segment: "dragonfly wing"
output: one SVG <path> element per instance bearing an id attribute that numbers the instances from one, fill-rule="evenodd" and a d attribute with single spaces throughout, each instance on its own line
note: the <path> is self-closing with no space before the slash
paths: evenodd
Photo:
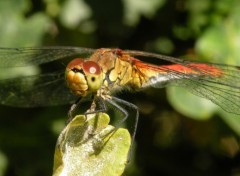
<path id="1" fill-rule="evenodd" d="M 73 103 L 78 98 L 72 94 L 66 85 L 64 78 L 63 73 L 52 73 L 50 74 L 45 74 L 33 76 L 29 76 L 10 79 L 6 79 L 0 80 L 0 104 L 9 105 L 19 107 L 34 107 L 54 105 Z"/>
<path id="2" fill-rule="evenodd" d="M 44 47 L 40 48 L 0 48 L 0 67 L 4 68 L 9 67 L 29 66 L 30 65 L 38 65 L 56 60 L 61 59 L 68 57 L 75 57 L 88 56 L 88 55 L 93 53 L 94 51 L 93 49 L 76 47 Z"/>
<path id="3" fill-rule="evenodd" d="M 240 114 L 240 95 L 239 97 L 240 92 L 239 89 L 231 88 L 233 87 L 229 87 L 222 85 L 217 84 L 219 83 L 213 83 L 206 81 L 201 80 L 201 84 L 200 82 L 194 82 L 189 80 L 185 80 L 183 81 L 179 81 L 177 85 L 180 86 L 184 87 L 194 94 L 203 98 L 205 98 L 211 100 L 211 101 L 219 106 L 226 111 L 232 113 L 236 114 Z"/>
<path id="4" fill-rule="evenodd" d="M 192 64 L 192 66 L 188 68 L 191 69 L 196 73 L 194 74 L 184 74 L 183 72 L 179 72 L 175 70 L 168 70 L 168 74 L 164 75 L 160 75 L 151 82 L 151 86 L 156 87 L 163 87 L 163 76 L 165 81 L 165 85 L 171 85 L 183 87 L 187 89 L 191 92 L 196 95 L 210 100 L 214 103 L 218 105 L 223 109 L 228 112 L 236 114 L 240 114 L 240 71 L 238 67 L 223 65 L 209 64 L 209 68 L 213 68 L 216 70 L 212 71 L 211 69 L 202 69 L 197 67 L 197 64 Z M 217 69 L 219 74 L 215 74 Z"/>

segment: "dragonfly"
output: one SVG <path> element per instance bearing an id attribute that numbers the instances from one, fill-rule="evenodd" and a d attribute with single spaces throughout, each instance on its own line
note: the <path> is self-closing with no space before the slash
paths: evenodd
<path id="1" fill-rule="evenodd" d="M 0 48 L 0 74 L 2 69 L 18 68 L 19 67 L 40 66 L 57 61 L 62 63 L 63 68 L 56 71 L 51 70 L 45 73 L 22 76 L 17 76 L 13 78 L 0 78 L 0 104 L 21 107 L 32 107 L 69 104 L 77 105 L 76 100 L 80 97 L 94 97 L 93 101 L 99 102 L 104 104 L 106 102 L 111 104 L 122 112 L 125 116 L 122 121 L 125 121 L 128 116 L 128 112 L 122 105 L 135 109 L 137 118 L 139 113 L 136 106 L 131 103 L 114 96 L 115 93 L 124 89 L 132 91 L 140 91 L 148 87 L 161 88 L 168 86 L 177 86 L 184 87 L 192 93 L 198 96 L 209 100 L 216 104 L 229 113 L 240 114 L 240 67 L 236 66 L 183 60 L 178 58 L 158 54 L 139 51 L 105 48 L 95 49 L 76 47 L 41 47 L 39 48 Z M 162 64 L 154 64 L 150 62 L 153 59 L 163 62 Z M 106 108 L 100 108 L 100 112 L 106 110 Z M 65 59 L 68 62 L 64 63 Z"/>

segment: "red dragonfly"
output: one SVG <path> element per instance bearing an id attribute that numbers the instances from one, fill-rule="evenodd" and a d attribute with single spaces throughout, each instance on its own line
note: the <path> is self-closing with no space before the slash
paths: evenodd
<path id="1" fill-rule="evenodd" d="M 112 96 L 114 92 L 124 89 L 129 89 L 133 91 L 137 91 L 149 87 L 161 88 L 170 85 L 184 87 L 194 94 L 210 100 L 229 113 L 240 114 L 240 72 L 239 67 L 220 64 L 193 62 L 167 56 L 156 54 L 138 51 L 102 48 L 97 50 L 77 47 L 45 47 L 41 48 L 0 48 L 0 69 L 9 69 L 15 67 L 25 67 L 39 65 L 44 70 L 46 64 L 55 61 L 62 63 L 66 66 L 63 70 L 53 71 L 52 67 L 49 72 L 43 73 L 39 75 L 32 75 L 10 78 L 0 79 L 0 104 L 22 107 L 30 107 L 56 105 L 70 103 L 74 103 L 78 97 L 85 97 L 92 94 L 95 99 L 99 98 L 104 102 L 108 102 L 123 112 L 127 118 L 128 113 L 120 104 L 125 104 L 137 110 L 136 106 L 130 103 Z M 165 63 L 161 65 L 155 65 L 139 60 L 140 57 L 144 59 L 154 58 Z M 68 64 L 64 63 L 65 60 L 69 61 L 72 60 Z"/>

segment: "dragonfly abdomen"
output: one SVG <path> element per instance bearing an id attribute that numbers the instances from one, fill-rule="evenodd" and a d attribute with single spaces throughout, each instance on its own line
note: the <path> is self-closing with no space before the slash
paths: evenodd
<path id="1" fill-rule="evenodd" d="M 164 87 L 170 83 L 173 83 L 180 80 L 189 79 L 197 79 L 211 77 L 219 77 L 222 75 L 222 71 L 219 69 L 213 66 L 205 64 L 187 64 L 185 65 L 175 64 L 158 66 L 146 64 L 142 62 L 137 62 L 136 65 L 136 70 L 135 77 L 137 78 L 134 83 L 136 85 L 140 88 L 140 87 L 144 88 L 150 86 L 160 88 Z"/>

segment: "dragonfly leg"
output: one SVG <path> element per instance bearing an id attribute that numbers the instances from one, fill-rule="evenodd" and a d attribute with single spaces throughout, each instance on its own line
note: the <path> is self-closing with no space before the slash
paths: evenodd
<path id="1" fill-rule="evenodd" d="M 68 118 L 67 123 L 68 123 L 72 120 L 75 115 L 80 114 L 88 115 L 89 114 L 94 114 L 100 112 L 105 112 L 107 111 L 107 107 L 102 97 L 93 96 L 93 97 L 82 98 L 82 97 L 77 100 L 72 106 L 71 104 L 70 110 L 68 112 Z M 88 102 L 88 104 L 86 106 L 88 108 L 83 108 L 84 106 L 83 104 L 85 103 Z M 95 104 L 96 107 L 94 107 L 94 103 Z M 79 110 L 82 112 L 77 112 Z M 93 103 L 91 103 L 92 101 Z M 95 110 L 92 110 L 93 109 Z"/>
<path id="2" fill-rule="evenodd" d="M 73 118 L 73 113 L 77 106 L 80 102 L 81 98 L 78 98 L 76 102 L 75 103 L 71 105 L 70 110 L 68 112 L 68 118 L 67 123 L 69 123 Z"/>
<path id="3" fill-rule="evenodd" d="M 136 113 L 136 115 L 134 119 L 134 123 L 133 130 L 131 135 L 132 139 L 130 150 L 128 158 L 128 161 L 130 161 L 132 154 L 132 145 L 135 138 L 137 127 L 138 123 L 139 115 L 138 107 L 135 105 L 124 100 L 114 97 L 111 98 L 113 99 L 106 99 L 106 101 L 110 104 L 114 106 L 120 111 L 124 114 L 124 118 L 119 122 L 114 130 L 114 131 L 118 129 L 127 119 L 129 115 L 128 111 L 126 110 L 121 106 L 118 104 L 121 104 L 128 107 L 129 108 L 134 109 Z M 116 102 L 118 103 L 115 103 Z"/>
<path id="4" fill-rule="evenodd" d="M 106 112 L 108 109 L 105 102 L 104 101 L 102 97 L 98 96 L 97 95 L 94 99 L 93 104 L 94 102 L 96 107 L 92 108 L 95 110 L 91 110 L 91 109 L 87 111 L 84 113 L 85 115 L 89 114 L 93 114 L 101 112 Z"/>
<path id="5" fill-rule="evenodd" d="M 135 110 L 136 114 L 135 119 L 134 117 L 134 122 L 133 133 L 132 135 L 134 140 L 136 132 L 137 128 L 138 121 L 139 117 L 139 113 L 138 108 L 137 106 L 131 103 L 124 100 L 120 99 L 116 97 L 112 97 L 112 99 L 120 104 L 122 104 L 130 108 Z M 119 109 L 125 116 L 120 122 L 119 121 L 118 127 L 120 127 L 124 121 L 128 118 L 129 115 L 127 111 L 117 104 L 114 105 L 117 105 Z"/>

